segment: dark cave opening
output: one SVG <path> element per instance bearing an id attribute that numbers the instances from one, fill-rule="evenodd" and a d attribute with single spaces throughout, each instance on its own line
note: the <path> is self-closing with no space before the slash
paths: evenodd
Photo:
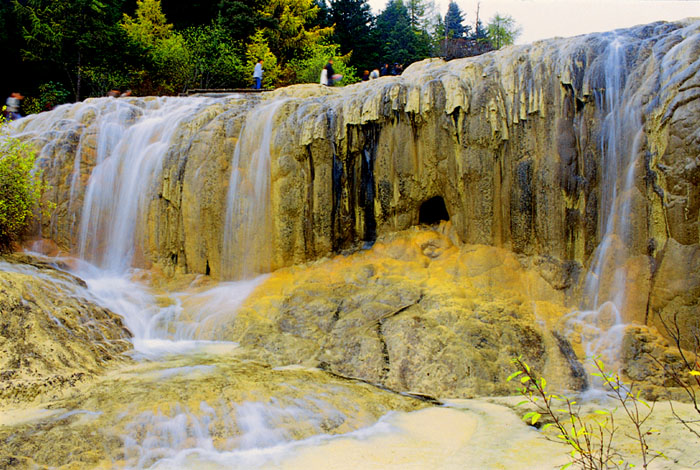
<path id="1" fill-rule="evenodd" d="M 444 200 L 441 196 L 435 196 L 422 203 L 419 210 L 419 223 L 429 225 L 437 224 L 441 221 L 449 221 L 450 219 Z"/>

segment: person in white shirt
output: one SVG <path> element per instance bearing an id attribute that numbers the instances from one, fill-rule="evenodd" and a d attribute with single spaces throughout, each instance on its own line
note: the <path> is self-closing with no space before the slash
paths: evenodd
<path id="1" fill-rule="evenodd" d="M 262 78 L 263 76 L 263 71 L 264 71 L 262 67 L 263 61 L 264 60 L 260 59 L 255 66 L 253 74 L 254 82 L 253 88 L 256 89 L 261 89 Z"/>

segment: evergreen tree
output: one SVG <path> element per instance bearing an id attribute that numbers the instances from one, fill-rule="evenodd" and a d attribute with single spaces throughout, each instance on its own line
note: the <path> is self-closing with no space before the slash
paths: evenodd
<path id="1" fill-rule="evenodd" d="M 490 41 L 494 48 L 499 49 L 504 46 L 513 44 L 521 32 L 521 28 L 517 26 L 515 21 L 511 15 L 501 15 L 497 12 L 489 22 L 486 29 L 489 41 Z"/>
<path id="2" fill-rule="evenodd" d="M 330 18 L 334 26 L 333 42 L 339 44 L 341 55 L 351 53 L 350 64 L 354 66 L 359 70 L 370 70 L 376 66 L 378 59 L 374 35 L 372 28 L 374 19 L 367 0 L 330 0 Z"/>
<path id="3" fill-rule="evenodd" d="M 473 34 L 470 36 L 471 38 L 481 42 L 484 42 L 489 40 L 487 28 L 485 27 L 480 19 L 477 19 L 474 30 Z"/>
<path id="4" fill-rule="evenodd" d="M 219 0 L 218 4 L 219 8 L 217 14 L 218 15 L 217 22 L 226 29 L 231 40 L 237 43 L 240 48 L 244 48 L 258 28 L 262 28 L 269 25 L 269 19 L 267 20 L 262 17 L 262 12 L 267 0 Z"/>
<path id="5" fill-rule="evenodd" d="M 425 0 L 406 0 L 405 4 L 408 11 L 409 16 L 410 24 L 414 31 L 420 31 L 424 29 L 424 22 L 427 9 L 427 4 Z"/>
<path id="6" fill-rule="evenodd" d="M 124 13 L 122 26 L 130 38 L 146 46 L 153 46 L 160 40 L 168 38 L 172 32 L 173 25 L 168 23 L 165 16 L 162 11 L 160 0 L 138 0 L 135 15 L 135 19 Z"/>
<path id="7" fill-rule="evenodd" d="M 447 37 L 459 39 L 465 37 L 467 31 L 464 25 L 464 17 L 458 5 L 453 0 L 449 4 L 444 23 Z"/>
<path id="8" fill-rule="evenodd" d="M 123 57 L 125 50 L 126 35 L 118 25 L 122 12 L 123 0 L 27 0 L 22 2 L 15 1 L 14 6 L 21 25 L 21 33 L 24 40 L 24 46 L 21 51 L 24 59 L 36 63 L 52 64 L 62 70 L 67 78 L 77 100 L 85 96 L 84 81 L 90 76 L 101 76 L 125 73 L 120 68 L 124 62 Z"/>
<path id="9" fill-rule="evenodd" d="M 312 26 L 319 11 L 319 7 L 315 4 L 314 0 L 267 0 L 260 13 L 265 25 L 262 29 L 266 38 L 271 51 L 279 61 L 281 67 L 290 60 L 304 54 L 306 49 L 316 43 L 323 41 L 333 33 L 332 28 L 321 28 Z"/>
<path id="10" fill-rule="evenodd" d="M 268 45 L 268 42 L 262 30 L 258 30 L 252 37 L 246 52 L 246 76 L 252 77 L 255 64 L 261 59 L 263 60 L 263 87 L 268 87 L 273 85 L 278 81 L 281 70 L 279 66 L 277 58 L 271 51 Z"/>
<path id="11" fill-rule="evenodd" d="M 333 21 L 331 17 L 332 13 L 331 8 L 326 0 L 314 0 L 315 7 L 318 7 L 318 13 L 315 19 L 309 22 L 309 26 L 313 27 L 317 27 L 324 28 L 333 26 Z"/>

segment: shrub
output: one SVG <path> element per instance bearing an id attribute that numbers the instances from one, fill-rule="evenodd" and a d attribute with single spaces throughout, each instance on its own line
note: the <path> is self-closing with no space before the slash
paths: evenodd
<path id="1" fill-rule="evenodd" d="M 552 426 L 556 431 L 556 441 L 567 445 L 570 450 L 571 461 L 560 469 L 564 470 L 573 465 L 583 470 L 603 470 L 611 468 L 630 468 L 635 466 L 624 461 L 614 447 L 614 439 L 619 428 L 615 423 L 613 414 L 609 410 L 601 409 L 595 410 L 593 418 L 584 417 L 576 402 L 565 396 L 553 394 L 548 390 L 546 379 L 536 374 L 519 356 L 511 361 L 517 369 L 506 381 L 519 380 L 521 385 L 517 391 L 526 399 L 517 405 L 529 404 L 535 409 L 524 414 L 523 419 L 534 425 L 543 418 L 550 422 L 542 426 L 542 431 Z M 647 427 L 646 423 L 653 411 L 654 406 L 647 403 L 640 397 L 640 392 L 635 392 L 633 385 L 628 386 L 624 384 L 618 374 L 606 371 L 603 362 L 596 359 L 594 365 L 597 371 L 591 375 L 600 378 L 608 395 L 622 410 L 635 432 L 628 436 L 637 442 L 642 463 L 642 468 L 647 469 L 650 462 L 657 457 L 665 457 L 663 453 L 650 450 L 647 441 L 650 435 L 659 431 Z"/>
<path id="2" fill-rule="evenodd" d="M 36 155 L 26 144 L 8 135 L 4 129 L 0 127 L 0 251 L 5 252 L 9 250 L 12 243 L 18 241 L 32 220 L 35 208 L 40 207 L 41 196 L 46 187 L 42 180 L 40 171 L 33 172 Z"/>
<path id="3" fill-rule="evenodd" d="M 290 67 L 294 72 L 295 76 L 295 83 L 319 83 L 320 79 L 321 71 L 330 58 L 334 59 L 334 68 L 335 72 L 343 75 L 343 79 L 335 85 L 342 86 L 357 82 L 359 81 L 356 70 L 353 66 L 349 65 L 350 54 L 340 57 L 337 44 L 316 44 L 306 50 L 306 57 L 301 60 L 295 60 L 291 62 Z"/>
<path id="4" fill-rule="evenodd" d="M 50 81 L 38 86 L 38 97 L 26 97 L 23 108 L 26 114 L 33 114 L 52 109 L 55 106 L 67 102 L 70 92 L 63 87 L 63 85 L 57 82 Z"/>

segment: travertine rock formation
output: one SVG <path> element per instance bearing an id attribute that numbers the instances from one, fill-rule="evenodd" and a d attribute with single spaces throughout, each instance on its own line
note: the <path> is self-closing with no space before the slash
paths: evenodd
<path id="1" fill-rule="evenodd" d="M 86 379 L 102 373 L 108 365 L 127 361 L 122 354 L 131 348 L 130 335 L 119 316 L 85 298 L 86 287 L 83 281 L 55 268 L 48 264 L 26 256 L 14 256 L 0 261 L 0 404 L 28 402 L 38 397 L 57 397 L 65 389 L 70 389 Z"/>
<path id="2" fill-rule="evenodd" d="M 699 159 L 700 22 L 688 20 L 512 47 L 472 58 L 444 62 L 436 58 L 411 65 L 404 74 L 341 88 L 301 85 L 285 88 L 261 97 L 91 99 L 17 124 L 17 129 L 42 148 L 42 162 L 58 209 L 41 233 L 104 266 L 159 263 L 166 271 L 197 272 L 220 278 L 242 277 L 340 253 L 418 224 L 448 219 L 456 234 L 455 244 L 482 244 L 524 256 L 523 264 L 545 262 L 541 273 L 562 297 L 561 304 L 596 309 L 616 296 L 623 321 L 660 326 L 670 317 L 689 332 L 698 319 Z M 415 302 L 414 294 L 398 289 L 407 298 L 366 313 L 374 317 Z M 381 363 L 366 374 L 400 382 L 400 371 L 383 371 Z M 392 354 L 391 346 L 374 343 L 365 345 Z M 326 362 L 343 361 L 330 348 Z"/>
<path id="3" fill-rule="evenodd" d="M 559 387 L 581 388 L 586 380 L 573 369 L 582 366 L 575 360 L 574 368 L 560 352 L 555 329 L 557 322 L 567 311 L 563 304 L 564 293 L 547 282 L 538 268 L 525 269 L 515 255 L 504 249 L 480 245 L 457 246 L 450 240 L 451 226 L 445 222 L 438 231 L 416 228 L 383 238 L 372 249 L 307 265 L 279 270 L 257 288 L 224 331 L 224 336 L 254 351 L 273 364 L 303 364 L 323 368 L 344 376 L 355 377 L 399 391 L 407 391 L 443 397 L 463 397 L 510 394 L 514 388 L 505 380 L 512 371 L 511 359 L 521 354 L 535 368 L 546 372 Z M 567 340 L 560 336 L 560 340 L 570 348 Z"/>
<path id="4" fill-rule="evenodd" d="M 632 253 L 659 257 L 669 237 L 684 245 L 698 244 L 697 143 L 697 49 L 699 24 L 690 22 L 653 24 L 622 31 L 540 42 L 446 63 L 437 59 L 414 64 L 400 77 L 390 77 L 337 89 L 304 84 L 279 90 L 261 99 L 225 98 L 203 102 L 181 121 L 154 175 L 158 178 L 134 189 L 145 197 L 138 212 L 143 224 L 134 234 L 137 264 L 158 261 L 189 271 L 221 276 L 228 184 L 237 141 L 255 139 L 249 134 L 255 120 L 271 119 L 269 219 L 258 222 L 256 235 L 270 241 L 265 248 L 233 236 L 236 244 L 248 243 L 261 259 L 253 262 L 255 272 L 314 259 L 420 222 L 422 204 L 438 196 L 462 242 L 500 246 L 522 254 L 543 254 L 585 265 L 601 240 L 611 199 L 603 176 L 612 173 L 620 188 L 625 171 L 604 160 L 604 146 L 617 145 L 633 153 L 634 183 L 626 194 L 616 194 L 617 202 L 632 201 L 631 239 L 623 241 Z M 80 219 L 89 215 L 82 206 L 85 187 L 107 134 L 104 116 L 113 111 L 115 100 L 99 99 L 67 107 L 24 125 L 24 131 L 44 144 L 45 165 L 59 209 L 44 233 L 71 247 L 78 245 Z M 612 143 L 604 119 L 615 92 L 629 115 L 612 131 L 637 137 L 633 147 L 619 135 Z M 121 114 L 122 127 L 167 106 L 163 101 L 130 99 Z M 280 101 L 272 116 L 255 115 L 251 109 Z M 251 155 L 241 155 L 239 171 L 253 173 L 245 166 Z M 622 46 L 617 56 L 610 51 L 615 40 Z"/>
<path id="5" fill-rule="evenodd" d="M 0 467 L 20 470 L 39 468 L 81 469 L 148 468 L 157 463 L 173 468 L 203 467 L 187 456 L 202 451 L 206 456 L 217 454 L 247 468 L 248 459 L 253 462 L 276 446 L 282 448 L 315 436 L 344 434 L 374 424 L 377 419 L 392 410 L 410 411 L 423 408 L 428 404 L 418 399 L 383 391 L 366 384 L 334 377 L 317 370 L 274 370 L 260 363 L 244 362 L 231 358 L 211 362 L 190 357 L 168 362 L 147 362 L 133 366 L 83 387 L 80 392 L 53 403 L 52 408 L 5 414 L 0 429 Z M 271 467 L 278 455 L 270 451 Z"/>

